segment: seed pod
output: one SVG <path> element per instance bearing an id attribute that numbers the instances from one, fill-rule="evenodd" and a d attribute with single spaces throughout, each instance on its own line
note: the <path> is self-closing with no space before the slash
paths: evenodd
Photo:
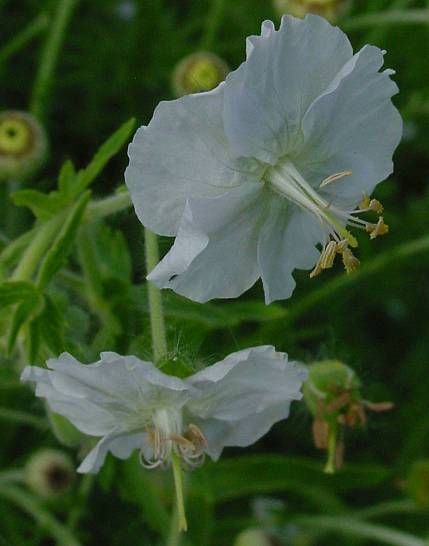
<path id="1" fill-rule="evenodd" d="M 44 449 L 35 453 L 29 460 L 25 468 L 25 479 L 27 484 L 34 492 L 43 497 L 48 498 L 53 498 L 65 493 L 70 486 L 74 478 L 75 474 L 74 466 L 69 456 L 65 453 L 61 451 L 50 449 Z"/>
<path id="2" fill-rule="evenodd" d="M 0 181 L 15 179 L 24 179 L 35 171 L 40 168 L 46 158 L 48 145 L 45 131 L 41 124 L 32 116 L 26 112 L 14 111 L 4 111 L 0 113 Z"/>
<path id="3" fill-rule="evenodd" d="M 258 529 L 249 529 L 242 532 L 237 536 L 233 546 L 280 546 L 279 542 L 276 538 L 262 530 Z"/>
<path id="4" fill-rule="evenodd" d="M 429 509 L 429 459 L 418 461 L 411 466 L 408 477 L 407 486 L 408 495 L 416 502 L 416 504 L 423 508 Z"/>
<path id="5" fill-rule="evenodd" d="M 304 17 L 306 14 L 311 13 L 320 15 L 332 22 L 336 21 L 346 13 L 350 8 L 352 3 L 351 0 L 274 0 L 275 9 L 280 16 L 284 14 L 290 14 L 297 17 Z"/>
<path id="6" fill-rule="evenodd" d="M 225 61 L 213 53 L 207 52 L 197 52 L 182 59 L 176 66 L 173 73 L 172 82 L 173 91 L 175 96 L 179 97 L 184 95 L 208 91 L 218 86 L 226 77 L 229 72 L 229 68 Z"/>

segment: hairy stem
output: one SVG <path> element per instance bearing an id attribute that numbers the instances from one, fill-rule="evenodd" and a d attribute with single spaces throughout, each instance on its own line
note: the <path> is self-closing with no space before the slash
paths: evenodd
<path id="1" fill-rule="evenodd" d="M 222 21 L 223 16 L 226 5 L 226 0 L 212 0 L 212 4 L 207 16 L 204 34 L 200 46 L 200 50 L 205 50 L 209 51 L 212 49 L 216 36 L 219 27 Z"/>
<path id="2" fill-rule="evenodd" d="M 167 346 L 165 324 L 163 310 L 161 291 L 152 283 L 148 281 L 148 296 L 152 339 L 153 357 L 156 364 L 167 352 Z M 145 228 L 145 244 L 147 272 L 150 273 L 159 261 L 159 252 L 157 235 Z"/>
<path id="3" fill-rule="evenodd" d="M 345 31 L 357 30 L 384 25 L 417 24 L 429 24 L 429 9 L 407 9 L 403 10 L 395 9 L 394 10 L 384 11 L 364 15 L 356 16 L 345 21 L 342 25 Z"/>

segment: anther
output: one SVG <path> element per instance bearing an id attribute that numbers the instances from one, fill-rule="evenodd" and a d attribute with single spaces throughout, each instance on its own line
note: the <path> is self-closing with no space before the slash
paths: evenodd
<path id="1" fill-rule="evenodd" d="M 366 231 L 370 233 L 370 239 L 374 239 L 379 236 L 386 235 L 389 231 L 389 227 L 388 225 L 384 223 L 384 218 L 380 217 L 377 223 L 378 224 L 368 224 L 366 228 Z"/>

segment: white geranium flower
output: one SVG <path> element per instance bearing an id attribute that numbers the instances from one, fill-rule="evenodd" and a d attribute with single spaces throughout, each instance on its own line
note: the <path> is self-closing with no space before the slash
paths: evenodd
<path id="1" fill-rule="evenodd" d="M 102 353 L 99 361 L 90 365 L 83 365 L 67 353 L 47 361 L 48 369 L 28 367 L 23 371 L 22 380 L 36 383 L 36 395 L 46 399 L 51 410 L 67 418 L 83 433 L 100 438 L 99 442 L 83 461 L 77 471 L 83 473 L 95 473 L 100 469 L 109 450 L 117 457 L 125 459 L 136 449 L 140 450 L 141 462 L 148 468 L 170 465 L 175 455 L 188 467 L 194 467 L 202 462 L 206 453 L 216 461 L 225 446 L 247 446 L 255 442 L 271 428 L 274 423 L 288 416 L 291 401 L 301 399 L 301 387 L 307 373 L 301 366 L 288 362 L 286 354 L 276 352 L 273 347 L 263 346 L 234 353 L 223 360 L 185 379 L 180 379 L 163 373 L 150 362 L 144 362 L 133 356 L 122 356 L 110 352 Z"/>
<path id="2" fill-rule="evenodd" d="M 172 465 L 175 479 L 180 530 L 187 530 L 184 505 L 181 466 L 192 468 L 202 463 L 206 454 L 216 461 L 225 446 L 249 446 L 268 431 L 275 422 L 287 418 L 291 401 L 302 399 L 301 387 L 308 374 L 302 366 L 288 362 L 286 354 L 276 352 L 273 347 L 263 346 L 234 353 L 223 360 L 183 380 L 163 373 L 150 362 L 144 362 L 133 356 L 123 356 L 110 352 L 102 353 L 100 361 L 90 365 L 82 364 L 66 353 L 47 362 L 48 368 L 26 367 L 22 374 L 22 380 L 36 383 L 36 395 L 46 399 L 50 409 L 69 419 L 82 433 L 101 438 L 77 469 L 82 473 L 95 473 L 100 469 L 108 452 L 122 459 L 128 458 L 135 449 L 140 450 L 140 460 L 146 468 Z"/>
<path id="3" fill-rule="evenodd" d="M 381 216 L 373 223 L 359 217 L 361 213 L 382 214 L 382 204 L 369 198 L 376 185 L 392 172 L 392 155 L 401 137 L 402 121 L 390 98 L 399 91 L 391 78 L 392 70 L 381 71 L 384 51 L 369 45 L 354 55 L 347 36 L 320 17 L 311 15 L 302 20 L 284 16 L 279 30 L 270 21 L 263 23 L 261 36 L 250 37 L 247 42 L 247 60 L 213 91 L 159 104 L 149 125 L 138 130 L 129 149 L 130 163 L 126 172 L 126 179 L 138 217 L 145 226 L 161 235 L 177 236 L 173 247 L 148 278 L 161 287 L 168 287 L 192 299 L 203 302 L 215 298 L 236 297 L 249 288 L 261 276 L 267 301 L 288 298 L 296 285 L 291 273 L 296 269 L 313 269 L 312 276 L 333 265 L 336 254 L 340 254 L 348 273 L 359 264 L 351 250 L 358 244 L 347 227 L 363 228 L 374 238 L 388 231 Z"/>

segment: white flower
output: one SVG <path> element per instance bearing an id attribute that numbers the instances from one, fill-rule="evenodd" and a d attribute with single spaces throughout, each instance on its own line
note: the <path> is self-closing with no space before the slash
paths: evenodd
<path id="1" fill-rule="evenodd" d="M 180 458 L 185 466 L 194 467 L 202 462 L 206 453 L 216 461 L 225 446 L 249 446 L 268 431 L 274 423 L 288 416 L 291 401 L 301 399 L 300 389 L 307 374 L 303 367 L 288 362 L 286 354 L 276 352 L 273 347 L 263 346 L 234 353 L 223 360 L 183 380 L 163 373 L 151 363 L 142 361 L 133 356 L 121 356 L 112 352 L 102 353 L 100 361 L 90 365 L 82 364 L 66 353 L 47 362 L 48 368 L 28 367 L 23 371 L 22 380 L 36 383 L 36 395 L 46 399 L 51 410 L 64 416 L 83 433 L 100 438 L 99 442 L 83 461 L 78 469 L 81 473 L 98 472 L 109 451 L 118 458 L 126 459 L 136 449 L 140 450 L 142 464 L 150 468 L 170 465 L 173 457 Z"/>
<path id="2" fill-rule="evenodd" d="M 261 277 L 267 302 L 290 297 L 296 284 L 291 274 L 296 269 L 314 269 L 312 276 L 333 265 L 335 255 L 340 254 L 349 273 L 359 265 L 351 250 L 358 243 L 345 226 L 364 228 L 374 237 L 388 231 L 382 217 L 373 223 L 360 219 L 359 213 L 382 214 L 381 203 L 368 198 L 377 184 L 392 172 L 392 155 L 400 139 L 402 128 L 401 118 L 390 99 L 398 91 L 389 70 L 381 71 L 384 51 L 368 45 L 355 55 L 345 34 L 319 17 L 310 15 L 303 20 L 285 16 L 278 31 L 270 21 L 263 23 L 261 36 L 250 37 L 247 42 L 247 60 L 213 91 L 159 104 L 149 125 L 138 130 L 129 149 L 130 163 L 126 172 L 126 179 L 138 217 L 145 226 L 161 235 L 177 236 L 172 249 L 148 277 L 160 287 L 168 287 L 192 299 L 203 302 L 213 298 L 238 297 Z"/>

